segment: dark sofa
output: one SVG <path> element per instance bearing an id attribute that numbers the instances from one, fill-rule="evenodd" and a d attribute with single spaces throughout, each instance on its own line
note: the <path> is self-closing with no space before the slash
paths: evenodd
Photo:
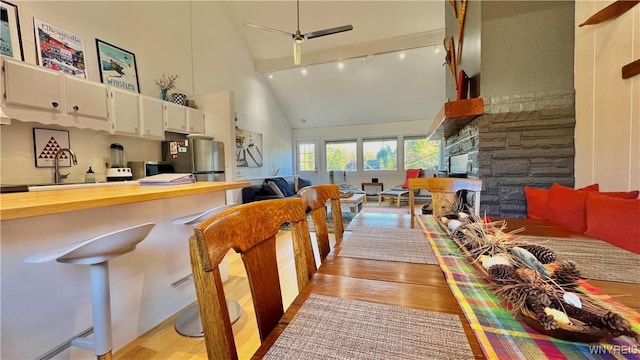
<path id="1" fill-rule="evenodd" d="M 297 191 L 303 187 L 312 185 L 310 181 L 300 178 L 288 180 L 282 177 L 266 178 L 262 184 L 248 186 L 242 189 L 242 202 L 246 203 L 263 200 L 292 197 L 296 196 Z"/>

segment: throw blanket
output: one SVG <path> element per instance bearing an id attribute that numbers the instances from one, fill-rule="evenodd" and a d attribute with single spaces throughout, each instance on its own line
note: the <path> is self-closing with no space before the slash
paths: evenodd
<path id="1" fill-rule="evenodd" d="M 417 216 L 423 230 L 429 239 L 434 253 L 452 291 L 464 313 L 487 359 L 585 359 L 639 359 L 640 347 L 627 337 L 618 337 L 606 343 L 594 344 L 569 342 L 544 335 L 514 318 L 490 290 L 482 275 L 467 259 L 455 243 L 440 227 L 431 216 Z M 640 330 L 640 314 L 616 302 L 596 289 L 583 282 L 583 290 L 595 301 L 625 317 L 629 321 L 636 332 Z"/>

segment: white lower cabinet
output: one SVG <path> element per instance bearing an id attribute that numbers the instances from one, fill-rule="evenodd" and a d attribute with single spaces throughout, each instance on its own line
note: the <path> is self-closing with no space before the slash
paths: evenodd
<path id="1" fill-rule="evenodd" d="M 139 96 L 140 124 L 140 131 L 139 135 L 146 138 L 156 139 L 160 139 L 164 140 L 164 130 L 163 107 L 163 100 L 145 96 Z"/>

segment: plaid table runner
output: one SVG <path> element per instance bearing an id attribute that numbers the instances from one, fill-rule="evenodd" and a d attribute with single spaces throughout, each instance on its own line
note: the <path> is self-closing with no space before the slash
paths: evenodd
<path id="1" fill-rule="evenodd" d="M 486 357 L 492 359 L 640 359 L 640 347 L 627 337 L 618 337 L 606 343 L 592 344 L 570 342 L 543 335 L 527 325 L 516 320 L 501 304 L 488 287 L 482 275 L 466 258 L 456 244 L 431 216 L 416 215 L 430 243 L 434 253 L 452 291 L 464 313 Z M 617 302 L 586 282 L 582 282 L 581 286 L 590 297 L 605 307 L 625 317 L 632 325 L 635 332 L 640 331 L 640 314 Z"/>

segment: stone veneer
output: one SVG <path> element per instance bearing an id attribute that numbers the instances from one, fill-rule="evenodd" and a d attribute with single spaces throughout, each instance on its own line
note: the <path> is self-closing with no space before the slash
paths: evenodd
<path id="1" fill-rule="evenodd" d="M 469 153 L 469 177 L 483 179 L 483 189 L 481 199 L 481 213 L 491 216 L 516 217 L 526 217 L 525 185 L 547 188 L 555 182 L 570 186 L 574 186 L 574 153 L 575 102 L 573 93 L 547 93 L 539 94 L 485 98 L 485 114 L 475 119 L 459 131 L 457 135 L 447 138 L 445 144 L 445 162 L 448 167 L 449 156 Z"/>

